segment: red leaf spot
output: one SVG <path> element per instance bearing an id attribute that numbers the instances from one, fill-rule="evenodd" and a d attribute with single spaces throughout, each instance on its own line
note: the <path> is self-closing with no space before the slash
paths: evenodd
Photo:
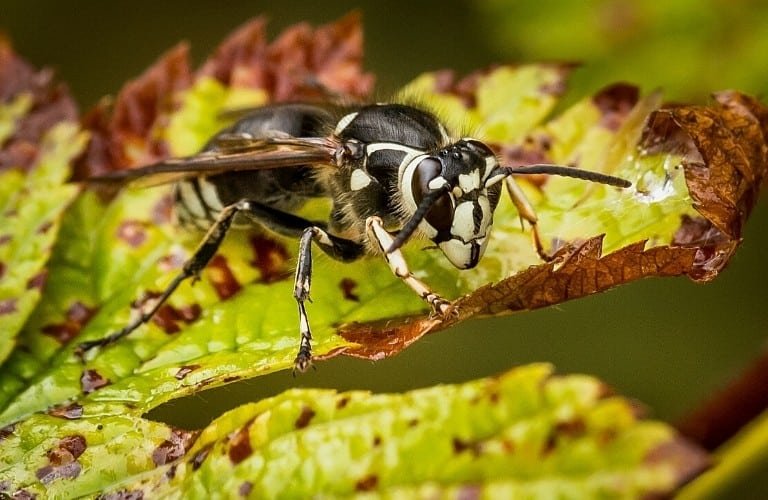
<path id="1" fill-rule="evenodd" d="M 95 370 L 91 369 L 84 371 L 81 377 L 81 386 L 84 393 L 88 394 L 105 386 L 111 383 L 109 380 L 103 377 Z"/>
<path id="2" fill-rule="evenodd" d="M 307 406 L 304 406 L 300 414 L 296 420 L 295 425 L 296 429 L 301 429 L 307 427 L 316 413 L 314 410 Z"/>
<path id="3" fill-rule="evenodd" d="M 38 227 L 37 232 L 39 234 L 44 234 L 48 232 L 53 225 L 54 224 L 50 221 L 46 221 Z"/>
<path id="4" fill-rule="evenodd" d="M 196 438 L 197 434 L 193 432 L 186 431 L 179 429 L 172 429 L 169 438 L 165 440 L 153 451 L 152 456 L 153 462 L 158 466 L 172 462 L 183 456 Z"/>
<path id="5" fill-rule="evenodd" d="M 16 298 L 13 298 L 0 301 L 0 315 L 9 314 L 16 312 L 17 310 L 16 306 L 17 300 Z"/>
<path id="6" fill-rule="evenodd" d="M 126 220 L 118 227 L 116 236 L 130 245 L 130 246 L 135 248 L 141 245 L 146 239 L 146 232 L 141 222 L 134 220 Z"/>
<path id="7" fill-rule="evenodd" d="M 378 478 L 375 474 L 371 474 L 361 479 L 356 482 L 355 486 L 355 490 L 360 492 L 367 491 L 371 491 L 377 488 L 378 482 Z"/>
<path id="8" fill-rule="evenodd" d="M 15 424 L 10 424 L 6 426 L 1 428 L 0 429 L 0 442 L 1 442 L 9 437 L 14 434 L 15 428 Z"/>
<path id="9" fill-rule="evenodd" d="M 195 454 L 191 463 L 193 470 L 197 470 L 202 464 L 210 452 L 212 445 L 208 445 Z"/>
<path id="10" fill-rule="evenodd" d="M 357 302 L 361 301 L 359 297 L 354 291 L 357 287 L 357 282 L 349 278 L 344 277 L 341 281 L 339 285 L 342 291 L 344 298 L 351 301 Z"/>
<path id="11" fill-rule="evenodd" d="M 228 454 L 230 459 L 233 464 L 238 464 L 247 458 L 252 454 L 252 450 L 250 442 L 249 429 L 250 423 L 236 432 L 231 439 Z"/>
<path id="12" fill-rule="evenodd" d="M 41 468 L 36 471 L 36 476 L 42 483 L 47 484 L 55 480 L 63 478 L 73 478 L 78 476 L 81 470 L 81 466 L 77 460 L 87 448 L 87 444 L 85 438 L 80 435 L 73 435 L 62 438 L 57 447 L 48 451 L 47 456 L 49 464 Z"/>
<path id="13" fill-rule="evenodd" d="M 225 258 L 219 254 L 213 257 L 206 270 L 210 280 L 216 291 L 220 299 L 224 300 L 229 298 L 238 292 L 242 287 L 230 269 Z"/>
<path id="14" fill-rule="evenodd" d="M 169 223 L 172 219 L 174 203 L 174 198 L 169 194 L 162 197 L 156 202 L 152 208 L 151 215 L 152 221 L 156 224 L 160 225 Z"/>
<path id="15" fill-rule="evenodd" d="M 244 481 L 240 486 L 238 490 L 239 495 L 243 497 L 248 497 L 252 490 L 253 486 L 253 484 L 249 481 Z"/>
<path id="16" fill-rule="evenodd" d="M 27 282 L 26 286 L 28 290 L 35 289 L 42 289 L 47 279 L 48 272 L 45 269 L 31 277 Z M 2 272 L 0 270 L 0 277 L 2 276 Z M 2 265 L 0 262 L 0 268 Z"/>
<path id="17" fill-rule="evenodd" d="M 261 282 L 270 283 L 284 279 L 290 276 L 291 272 L 287 265 L 290 255 L 283 245 L 263 235 L 255 235 L 249 240 L 254 253 L 254 259 L 249 263 L 260 271 L 261 275 Z"/>
<path id="18" fill-rule="evenodd" d="M 69 420 L 73 420 L 81 418 L 83 414 L 83 408 L 81 404 L 76 403 L 72 403 L 68 405 L 58 405 L 48 410 L 47 414 L 57 417 L 64 418 Z"/>
<path id="19" fill-rule="evenodd" d="M 598 109 L 602 114 L 600 122 L 601 125 L 611 131 L 617 131 L 624 122 L 627 116 L 637 103 L 639 98 L 639 89 L 635 86 L 619 83 L 607 87 L 603 89 L 593 97 L 593 102 Z"/>
<path id="20" fill-rule="evenodd" d="M 91 308 L 76 300 L 67 311 L 65 322 L 44 326 L 41 332 L 54 338 L 62 344 L 66 344 L 79 333 L 95 314 L 97 310 L 96 308 Z"/>

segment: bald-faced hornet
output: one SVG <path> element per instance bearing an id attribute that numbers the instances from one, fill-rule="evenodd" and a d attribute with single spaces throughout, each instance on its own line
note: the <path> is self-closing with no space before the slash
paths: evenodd
<path id="1" fill-rule="evenodd" d="M 278 104 L 256 109 L 211 139 L 202 151 L 194 156 L 169 160 L 141 168 L 116 172 L 96 180 L 126 181 L 153 175 L 176 182 L 175 197 L 178 221 L 207 230 L 205 237 L 189 260 L 151 307 L 122 329 L 106 337 L 81 344 L 80 351 L 110 344 L 148 321 L 184 279 L 197 276 L 212 258 L 233 222 L 253 222 L 277 234 L 299 238 L 298 262 L 295 274 L 294 298 L 298 302 L 300 345 L 294 368 L 304 372 L 311 364 L 311 333 L 304 302 L 310 297 L 313 243 L 334 259 L 351 262 L 367 254 L 383 255 L 392 272 L 428 303 L 436 314 L 446 314 L 451 305 L 410 272 L 399 248 L 412 237 L 431 239 L 457 269 L 470 269 L 477 265 L 485 250 L 504 183 L 523 218 L 531 223 L 537 249 L 542 253 L 533 210 L 516 187 L 511 175 L 547 174 L 565 176 L 621 187 L 631 186 L 625 179 L 558 165 L 500 166 L 495 153 L 483 142 L 470 138 L 452 139 L 433 113 L 402 104 L 375 104 L 345 110 L 337 122 L 332 112 L 320 106 L 301 104 Z M 328 222 L 310 221 L 295 214 L 311 198 L 331 198 L 332 208 Z"/>

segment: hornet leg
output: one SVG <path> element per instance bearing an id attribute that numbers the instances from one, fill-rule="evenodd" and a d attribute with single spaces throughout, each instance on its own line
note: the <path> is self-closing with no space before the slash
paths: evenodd
<path id="1" fill-rule="evenodd" d="M 414 276 L 409 269 L 402 253 L 399 249 L 387 254 L 386 249 L 390 248 L 393 242 L 393 238 L 391 234 L 384 229 L 381 218 L 373 216 L 366 219 L 366 226 L 369 234 L 378 245 L 382 252 L 392 272 L 406 284 L 432 307 L 434 313 L 441 315 L 446 314 L 450 308 L 450 302 L 430 290 L 426 284 Z"/>
<path id="2" fill-rule="evenodd" d="M 294 371 L 305 372 L 311 365 L 311 343 L 312 337 L 305 307 L 305 301 L 311 301 L 310 295 L 312 267 L 312 260 L 311 245 L 313 241 L 327 254 L 335 259 L 347 262 L 355 260 L 364 254 L 364 247 L 357 243 L 331 235 L 321 228 L 316 226 L 304 228 L 300 241 L 294 287 L 294 297 L 298 305 L 301 337 L 299 351 L 295 361 Z"/>
<path id="3" fill-rule="evenodd" d="M 248 210 L 249 202 L 244 200 L 224 208 L 219 214 L 216 220 L 210 228 L 190 259 L 185 262 L 181 271 L 171 282 L 154 302 L 149 310 L 140 312 L 138 316 L 122 329 L 103 338 L 84 342 L 77 347 L 76 353 L 80 356 L 94 347 L 103 347 L 111 344 L 128 335 L 141 325 L 148 322 L 183 281 L 191 277 L 197 277 L 217 251 L 230 227 L 234 217 L 239 211 Z"/>
<path id="4" fill-rule="evenodd" d="M 516 208 L 521 219 L 527 221 L 531 226 L 532 237 L 534 246 L 538 254 L 541 259 L 548 262 L 553 258 L 545 252 L 538 229 L 538 218 L 534 209 L 520 187 L 515 181 L 512 176 L 508 176 L 505 180 L 506 189 L 511 200 Z"/>

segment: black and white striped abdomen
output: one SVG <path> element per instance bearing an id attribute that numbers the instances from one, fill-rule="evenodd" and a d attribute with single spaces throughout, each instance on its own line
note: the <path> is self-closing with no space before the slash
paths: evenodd
<path id="1" fill-rule="evenodd" d="M 184 226 L 195 227 L 202 230 L 207 230 L 216 219 L 219 213 L 224 207 L 220 199 L 215 185 L 202 176 L 178 182 L 175 187 L 174 197 L 177 221 Z"/>

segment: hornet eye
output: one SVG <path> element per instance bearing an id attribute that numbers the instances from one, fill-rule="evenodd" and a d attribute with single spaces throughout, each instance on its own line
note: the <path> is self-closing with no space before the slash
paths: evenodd
<path id="1" fill-rule="evenodd" d="M 442 170 L 442 164 L 436 157 L 427 157 L 418 164 L 413 174 L 411 187 L 416 205 L 420 205 L 424 197 L 430 190 L 429 183 L 441 174 Z M 450 231 L 453 215 L 453 202 L 448 192 L 439 197 L 425 216 L 425 220 L 434 228 L 439 232 Z"/>

